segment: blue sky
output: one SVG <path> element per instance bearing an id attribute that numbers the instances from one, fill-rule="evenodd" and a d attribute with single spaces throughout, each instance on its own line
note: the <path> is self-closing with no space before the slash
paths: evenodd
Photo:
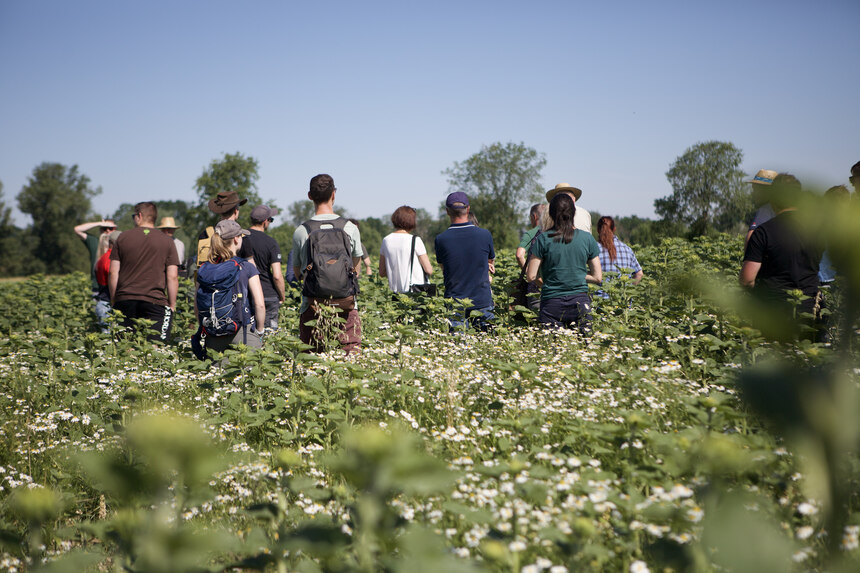
<path id="1" fill-rule="evenodd" d="M 211 160 L 238 151 L 260 161 L 259 193 L 282 208 L 305 197 L 310 177 L 324 171 L 335 177 L 340 204 L 359 217 L 384 215 L 403 203 L 435 211 L 448 189 L 441 171 L 494 142 L 522 142 L 545 154 L 544 184 L 566 181 L 583 188 L 582 207 L 606 214 L 653 216 L 653 199 L 672 193 L 664 174 L 674 159 L 698 141 L 729 140 L 745 152 L 743 167 L 748 174 L 762 168 L 794 172 L 805 182 L 825 186 L 846 183 L 850 166 L 860 159 L 860 72 L 860 2 L 856 0 L 586 1 L 365 2 L 181 1 L 0 0 L 0 180 L 9 206 L 36 166 L 44 161 L 75 164 L 104 192 L 93 200 L 96 213 L 110 213 L 125 201 L 195 198 L 192 184 Z"/>

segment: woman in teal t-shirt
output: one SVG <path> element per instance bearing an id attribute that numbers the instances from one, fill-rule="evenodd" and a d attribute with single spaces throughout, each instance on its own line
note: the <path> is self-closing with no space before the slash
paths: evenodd
<path id="1" fill-rule="evenodd" d="M 541 301 L 539 319 L 542 324 L 553 327 L 576 327 L 584 333 L 590 330 L 591 316 L 591 300 L 587 283 L 601 284 L 602 278 L 598 244 L 591 234 L 574 228 L 575 205 L 573 200 L 564 193 L 559 193 L 550 201 L 549 214 L 554 223 L 553 227 L 538 237 L 532 248 L 533 257 L 527 265 L 527 281 L 537 281 L 539 270 L 542 277 Z"/>

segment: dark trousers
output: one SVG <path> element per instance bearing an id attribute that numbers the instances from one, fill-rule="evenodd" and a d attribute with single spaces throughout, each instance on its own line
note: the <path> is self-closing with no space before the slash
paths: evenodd
<path id="1" fill-rule="evenodd" d="M 560 327 L 577 328 L 583 335 L 591 332 L 591 296 L 586 292 L 572 295 L 541 300 L 539 316 L 539 321 L 546 326 L 556 328 Z"/>
<path id="2" fill-rule="evenodd" d="M 129 328 L 133 327 L 132 319 L 143 318 L 151 320 L 156 323 L 151 327 L 153 331 L 147 338 L 152 341 L 158 340 L 167 343 L 170 337 L 170 333 L 174 319 L 174 311 L 168 306 L 155 304 L 147 301 L 137 300 L 125 300 L 121 301 L 116 301 L 113 308 L 119 311 L 124 315 L 123 326 Z"/>

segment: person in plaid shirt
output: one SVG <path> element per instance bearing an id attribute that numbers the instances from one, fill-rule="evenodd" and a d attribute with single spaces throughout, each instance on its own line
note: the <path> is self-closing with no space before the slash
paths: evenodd
<path id="1" fill-rule="evenodd" d="M 629 276 L 633 279 L 634 284 L 638 284 L 642 278 L 644 273 L 635 255 L 630 247 L 619 240 L 615 235 L 615 223 L 613 217 L 604 216 L 599 219 L 597 226 L 598 232 L 598 242 L 600 250 L 600 263 L 604 273 L 611 272 L 623 274 L 622 268 L 630 271 Z"/>

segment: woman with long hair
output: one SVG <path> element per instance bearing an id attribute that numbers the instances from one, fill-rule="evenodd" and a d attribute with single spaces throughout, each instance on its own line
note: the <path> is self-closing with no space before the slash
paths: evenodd
<path id="1" fill-rule="evenodd" d="M 574 228 L 575 203 L 571 198 L 562 192 L 552 198 L 549 207 L 549 215 L 554 225 L 546 232 L 538 236 L 532 248 L 533 258 L 527 263 L 527 281 L 542 280 L 541 298 L 539 319 L 542 324 L 552 327 L 577 327 L 582 334 L 590 332 L 591 314 L 591 299 L 588 293 L 588 283 L 600 284 L 602 279 L 598 244 L 591 234 Z M 542 279 L 538 278 L 539 271 Z"/>
<path id="2" fill-rule="evenodd" d="M 609 216 L 604 216 L 599 219 L 597 226 L 600 251 L 600 262 L 603 272 L 609 272 L 621 274 L 627 274 L 633 279 L 634 284 L 638 284 L 644 275 L 643 271 L 631 248 L 619 240 L 615 234 L 616 227 L 614 219 Z"/>
<path id="3" fill-rule="evenodd" d="M 241 323 L 237 325 L 236 334 L 216 335 L 206 332 L 208 315 L 198 304 L 195 298 L 195 312 L 201 327 L 192 339 L 192 346 L 199 356 L 205 356 L 205 350 L 197 352 L 201 346 L 221 353 L 231 345 L 242 344 L 256 348 L 262 348 L 262 337 L 256 326 L 265 324 L 265 304 L 258 271 L 254 265 L 238 257 L 244 237 L 251 234 L 234 221 L 227 219 L 219 222 L 215 227 L 210 243 L 209 260 L 198 269 L 197 286 L 198 299 L 204 291 L 205 282 L 204 277 L 216 275 L 218 270 L 238 268 L 238 278 L 231 292 L 249 295 L 247 301 L 244 296 L 233 297 L 233 305 L 239 305 L 239 312 L 232 314 L 230 318 L 241 316 Z"/>
<path id="4" fill-rule="evenodd" d="M 380 276 L 387 277 L 391 290 L 398 293 L 404 293 L 409 292 L 413 284 L 426 284 L 428 276 L 432 274 L 433 270 L 423 242 L 420 237 L 411 235 L 416 225 L 416 211 L 410 206 L 401 206 L 396 209 L 390 218 L 395 230 L 383 239 L 380 253 L 379 272 Z"/>

